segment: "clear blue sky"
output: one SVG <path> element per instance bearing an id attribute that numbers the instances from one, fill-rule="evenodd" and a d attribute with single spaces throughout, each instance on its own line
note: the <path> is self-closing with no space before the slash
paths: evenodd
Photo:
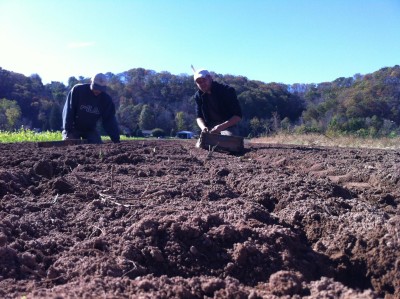
<path id="1" fill-rule="evenodd" d="M 191 63 L 197 68 L 206 68 L 217 73 L 246 76 L 248 79 L 289 84 L 298 83 L 316 83 L 332 81 L 339 77 L 350 77 L 357 73 L 365 74 L 373 72 L 383 67 L 400 64 L 400 0 L 205 0 L 199 1 L 181 0 L 0 0 L 0 68 L 28 75 L 38 73 L 45 84 L 54 81 L 67 82 L 69 77 L 88 77 L 97 72 L 108 72 L 117 73 L 140 67 L 158 72 L 167 71 L 173 74 L 191 74 Z"/>

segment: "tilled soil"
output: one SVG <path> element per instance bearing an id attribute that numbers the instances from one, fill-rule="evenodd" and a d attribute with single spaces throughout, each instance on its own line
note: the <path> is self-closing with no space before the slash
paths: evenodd
<path id="1" fill-rule="evenodd" d="M 88 145 L 42 148 L 32 144 L 0 144 L 0 298 L 142 298 L 400 298 L 400 152 L 388 150 L 353 149 L 254 144 L 246 144 L 246 151 L 240 155 L 196 149 L 193 141 L 177 140 L 148 140 L 144 141 L 125 141 L 119 144 Z"/>

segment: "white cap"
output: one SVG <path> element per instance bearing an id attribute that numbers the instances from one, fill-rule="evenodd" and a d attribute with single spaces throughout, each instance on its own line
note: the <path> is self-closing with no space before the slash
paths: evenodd
<path id="1" fill-rule="evenodd" d="M 91 89 L 94 90 L 98 90 L 104 92 L 106 91 L 107 85 L 107 78 L 104 74 L 100 73 L 99 73 L 92 77 L 91 82 Z"/>
<path id="2" fill-rule="evenodd" d="M 211 76 L 211 75 L 208 70 L 202 69 L 195 71 L 194 74 L 194 81 L 195 81 L 199 78 L 206 78 L 207 76 Z"/>

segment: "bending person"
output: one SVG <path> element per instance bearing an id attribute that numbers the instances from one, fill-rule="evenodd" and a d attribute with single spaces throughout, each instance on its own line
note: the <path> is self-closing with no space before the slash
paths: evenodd
<path id="1" fill-rule="evenodd" d="M 74 139 L 87 139 L 88 142 L 98 144 L 102 143 L 101 137 L 96 128 L 98 122 L 101 118 L 104 129 L 114 143 L 120 142 L 119 130 L 115 114 L 116 113 L 115 106 L 111 98 L 106 92 L 107 80 L 104 74 L 100 73 L 91 78 L 91 83 L 75 85 L 68 94 L 63 110 L 62 116 L 63 120 L 62 134 L 63 140 Z"/>

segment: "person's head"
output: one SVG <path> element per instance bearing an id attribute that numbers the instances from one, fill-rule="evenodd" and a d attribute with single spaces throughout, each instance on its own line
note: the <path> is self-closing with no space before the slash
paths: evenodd
<path id="1" fill-rule="evenodd" d="M 203 69 L 194 72 L 194 81 L 195 81 L 197 86 L 202 92 L 207 93 L 211 93 L 212 78 L 210 73 L 209 72 L 209 71 Z"/>
<path id="2" fill-rule="evenodd" d="M 97 74 L 91 78 L 91 83 L 90 87 L 93 92 L 96 96 L 102 92 L 105 92 L 107 88 L 107 79 L 105 75 L 101 73 L 99 73 Z"/>

